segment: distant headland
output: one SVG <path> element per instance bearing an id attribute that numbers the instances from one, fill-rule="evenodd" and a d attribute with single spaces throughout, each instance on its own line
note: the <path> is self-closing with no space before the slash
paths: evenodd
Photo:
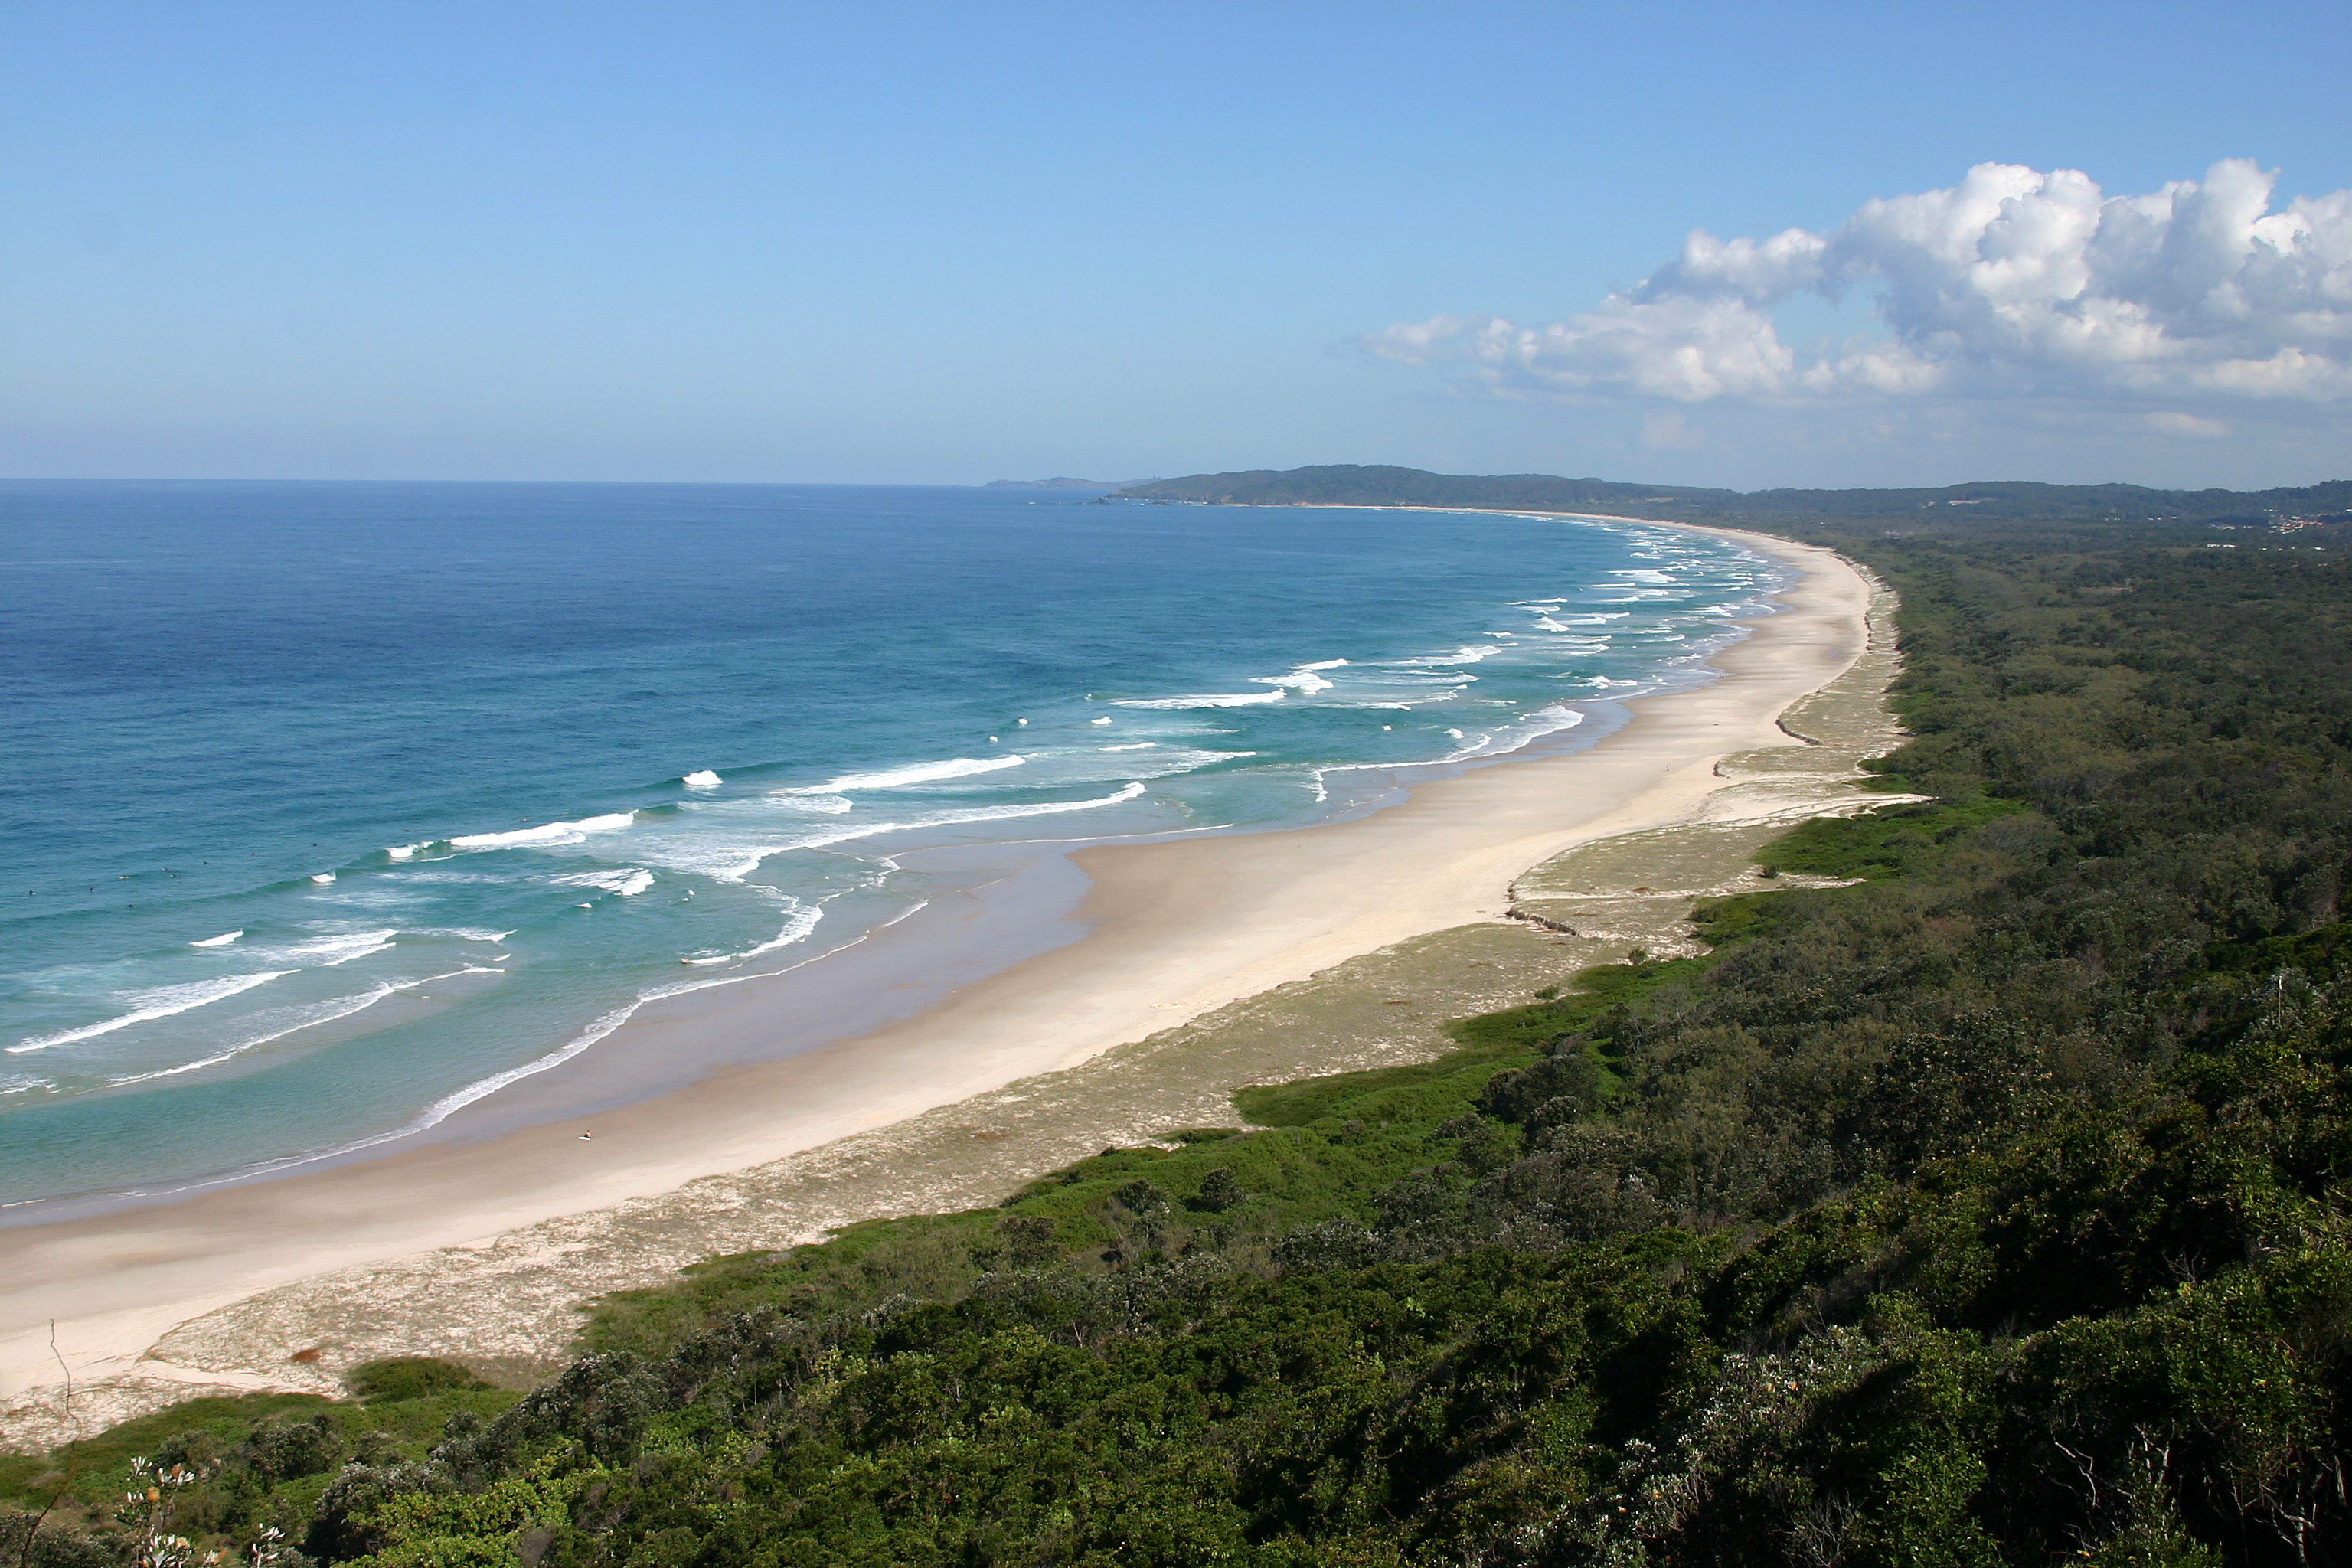
<path id="1" fill-rule="evenodd" d="M 1149 481 L 1115 488 L 1105 499 L 1239 505 L 1416 506 L 1570 511 L 1750 524 L 1801 518 L 1818 520 L 1906 519 L 1966 507 L 1971 519 L 2032 519 L 2042 522 L 2175 522 L 2218 527 L 2298 529 L 2320 525 L 2352 526 L 2352 479 L 2245 493 L 2225 489 L 2167 490 L 2126 484 L 2063 485 L 2017 481 L 1974 482 L 1933 489 L 1770 489 L 1753 492 L 1527 474 L 1491 476 L 1444 475 L 1395 466 L 1320 465 L 1290 469 L 1234 471 Z M 1074 487 L 1078 481 L 1052 480 L 1046 484 Z"/>

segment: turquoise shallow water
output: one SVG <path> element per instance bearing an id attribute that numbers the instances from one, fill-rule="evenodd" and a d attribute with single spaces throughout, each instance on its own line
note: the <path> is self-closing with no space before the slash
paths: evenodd
<path id="1" fill-rule="evenodd" d="M 1622 698 L 1682 680 L 1779 579 L 1772 565 L 1727 542 L 1649 525 L 1442 512 L 1146 506 L 1016 491 L 855 487 L 0 483 L 0 609 L 13 653 L 1 675 L 0 1202 L 159 1188 L 409 1133 L 593 1047 L 642 998 L 801 960 L 902 914 L 940 889 L 892 858 L 922 844 L 1292 826 L 1363 807 L 1414 768 L 1554 744 Z"/>

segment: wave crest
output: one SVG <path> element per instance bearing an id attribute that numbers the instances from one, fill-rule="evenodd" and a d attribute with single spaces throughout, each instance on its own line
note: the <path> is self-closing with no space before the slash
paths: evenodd
<path id="1" fill-rule="evenodd" d="M 184 1013 L 263 984 L 293 971 L 268 971 L 161 987 L 128 994 L 121 999 L 131 1004 L 132 1011 L 101 1022 L 20 1042 L 5 1048 L 8 1054 L 26 1054 L 103 1036 L 131 1026 Z"/>
<path id="2" fill-rule="evenodd" d="M 1170 710 L 1205 709 L 1223 709 L 1270 703 L 1283 700 L 1288 693 L 1281 686 L 1266 691 L 1235 694 L 1200 694 L 1156 699 L 1117 700 L 1111 705 L 1128 709 Z"/>
<path id="3" fill-rule="evenodd" d="M 845 774 L 821 784 L 783 789 L 772 793 L 786 796 L 814 796 L 843 794 L 849 791 L 889 789 L 999 771 L 1021 765 L 1030 759 L 1023 754 L 984 759 L 961 758 L 913 764 L 866 773 Z"/>

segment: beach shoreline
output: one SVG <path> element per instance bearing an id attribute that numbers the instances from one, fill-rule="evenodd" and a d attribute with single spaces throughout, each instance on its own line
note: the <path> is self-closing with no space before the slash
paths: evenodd
<path id="1" fill-rule="evenodd" d="M 1575 755 L 1507 761 L 1416 787 L 1403 802 L 1353 819 L 1289 831 L 1078 847 L 1067 856 L 1091 883 L 1075 914 L 1080 935 L 951 989 L 904 1017 L 803 1054 L 726 1068 L 667 1095 L 573 1119 L 534 1124 L 153 1205 L 0 1232 L 0 1398 L 23 1412 L 69 1367 L 76 1382 L 201 1382 L 205 1389 L 306 1386 L 296 1368 L 183 1369 L 145 1353 L 181 1324 L 272 1289 L 438 1249 L 486 1248 L 524 1227 L 638 1202 L 910 1121 L 1099 1055 L 1393 944 L 1504 914 L 1514 879 L 1574 846 L 1688 820 L 1721 785 L 1717 764 L 1732 753 L 1804 745 L 1779 722 L 1790 704 L 1839 679 L 1866 650 L 1871 584 L 1832 552 L 1736 531 L 1671 524 L 1730 539 L 1797 569 L 1798 580 L 1773 595 L 1782 608 L 1706 661 L 1719 678 L 1696 688 L 1636 700 L 1633 721 Z M 775 1028 L 759 984 L 683 996 L 631 1020 L 618 1048 L 658 1053 L 710 1032 Z"/>

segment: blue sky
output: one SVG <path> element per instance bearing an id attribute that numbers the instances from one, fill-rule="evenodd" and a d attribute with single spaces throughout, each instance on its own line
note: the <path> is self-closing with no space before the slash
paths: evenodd
<path id="1" fill-rule="evenodd" d="M 1067 473 L 1108 479 L 1338 460 L 1741 485 L 1948 482 L 1979 476 L 2268 486 L 2347 474 L 2352 269 L 2332 196 L 2352 186 L 2352 117 L 2340 87 L 2352 10 L 2339 5 L 1624 5 L 1441 4 L 295 5 L 18 3 L 0 10 L 0 474 L 50 476 L 506 478 L 951 482 Z M 2042 234 L 2179 181 L 2215 210 L 2271 213 L 2252 279 L 2135 271 L 2100 237 L 2048 240 L 2046 299 L 1986 306 L 1975 274 L 1922 275 L 1906 229 L 1930 194 L 1966 189 L 1936 213 L 2043 213 Z M 1685 253 L 1689 231 L 1757 242 L 1793 228 L 1815 237 L 1775 252 Z M 2085 340 L 2085 301 L 2138 316 Z M 2142 247 L 2176 267 L 2188 216 Z M 2254 303 L 2217 326 L 2216 289 Z"/>

